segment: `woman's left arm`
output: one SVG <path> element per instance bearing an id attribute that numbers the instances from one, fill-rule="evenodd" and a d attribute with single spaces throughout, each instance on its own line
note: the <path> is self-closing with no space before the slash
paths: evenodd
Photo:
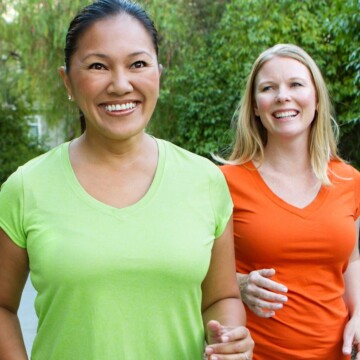
<path id="1" fill-rule="evenodd" d="M 254 343 L 249 332 L 245 327 L 246 319 L 245 310 L 241 300 L 239 290 L 236 279 L 235 260 L 233 238 L 233 221 L 231 217 L 228 223 L 225 230 L 221 236 L 215 240 L 213 248 L 209 270 L 202 284 L 202 292 L 203 296 L 202 305 L 203 319 L 208 345 L 206 349 L 206 353 L 211 360 L 211 355 L 218 360 L 232 359 L 247 360 L 251 359 Z M 238 357 L 234 357 L 237 353 Z"/>
<path id="2" fill-rule="evenodd" d="M 349 309 L 350 319 L 345 327 L 343 339 L 343 354 L 350 354 L 352 350 L 353 345 L 355 346 L 356 354 L 356 360 L 360 360 L 360 266 L 359 243 L 360 217 L 356 222 L 356 243 L 349 262 L 348 268 L 344 274 L 345 284 L 345 299 Z"/>

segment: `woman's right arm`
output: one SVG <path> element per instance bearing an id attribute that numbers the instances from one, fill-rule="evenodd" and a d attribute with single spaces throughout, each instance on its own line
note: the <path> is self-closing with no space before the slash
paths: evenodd
<path id="1" fill-rule="evenodd" d="M 0 227 L 0 360 L 28 360 L 19 322 L 17 315 L 17 311 L 19 306 L 22 292 L 29 272 L 29 265 L 27 251 L 14 244 Z"/>
<path id="2" fill-rule="evenodd" d="M 282 294 L 287 292 L 287 288 L 283 285 L 269 279 L 276 274 L 274 269 L 262 269 L 253 271 L 248 274 L 237 273 L 237 280 L 240 290 L 242 300 L 250 309 L 253 312 L 260 317 L 267 318 L 275 315 L 275 311 L 281 309 L 287 300 L 287 296 Z"/>

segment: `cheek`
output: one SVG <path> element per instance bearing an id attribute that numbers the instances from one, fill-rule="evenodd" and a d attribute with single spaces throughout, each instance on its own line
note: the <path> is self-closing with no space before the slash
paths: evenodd
<path id="1" fill-rule="evenodd" d="M 269 98 L 268 97 L 260 96 L 256 96 L 256 100 L 254 108 L 255 114 L 258 116 L 269 108 L 271 102 Z"/>
<path id="2" fill-rule="evenodd" d="M 160 79 L 159 75 L 157 72 L 153 72 L 155 73 L 149 75 L 146 79 L 142 79 L 142 81 L 141 81 L 144 85 L 144 89 L 146 88 L 152 95 L 156 95 L 156 98 L 159 94 L 159 90 L 160 86 L 159 87 Z"/>
<path id="3" fill-rule="evenodd" d="M 77 84 L 74 86 L 74 90 L 78 97 L 85 98 L 89 97 L 96 96 L 96 94 L 106 89 L 107 83 L 107 78 L 98 76 L 100 77 L 82 76 L 80 73 L 76 78 L 73 84 Z"/>
<path id="4" fill-rule="evenodd" d="M 316 96 L 313 92 L 309 93 L 305 96 L 303 97 L 302 101 L 304 106 L 308 107 L 309 111 L 314 112 L 314 114 L 317 109 L 317 101 Z"/>

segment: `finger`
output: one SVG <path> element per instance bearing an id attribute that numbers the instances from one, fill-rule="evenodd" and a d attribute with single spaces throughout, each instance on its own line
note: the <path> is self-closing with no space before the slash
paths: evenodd
<path id="1" fill-rule="evenodd" d="M 269 318 L 275 316 L 275 311 L 264 311 L 263 309 L 256 307 L 250 307 L 251 310 L 258 316 L 262 318 Z"/>
<path id="2" fill-rule="evenodd" d="M 258 285 L 254 284 L 255 285 L 257 286 L 258 290 L 266 292 L 269 294 L 275 295 L 279 297 L 280 298 L 286 298 L 286 295 L 285 295 L 288 291 L 288 289 L 282 285 L 271 280 L 263 278 L 265 280 L 261 281 Z M 249 286 L 252 285 L 252 284 L 249 284 Z"/>
<path id="3" fill-rule="evenodd" d="M 342 351 L 344 355 L 350 355 L 352 352 L 352 348 L 347 346 L 347 345 L 344 344 Z"/>
<path id="4" fill-rule="evenodd" d="M 208 334 L 211 340 L 211 343 L 223 343 L 241 339 L 245 338 L 249 336 L 249 332 L 246 327 L 242 326 L 233 327 L 221 325 L 217 320 L 210 320 L 207 325 L 208 330 Z"/>
<path id="5" fill-rule="evenodd" d="M 265 277 L 271 277 L 275 275 L 276 273 L 275 269 L 271 268 L 269 269 L 261 269 L 256 271 L 261 275 Z"/>
<path id="6" fill-rule="evenodd" d="M 223 327 L 218 321 L 214 320 L 211 320 L 207 323 L 208 337 L 210 343 L 214 343 L 221 342 L 221 336 L 223 333 Z"/>
<path id="7" fill-rule="evenodd" d="M 275 293 L 259 288 L 255 290 L 251 290 L 249 287 L 248 293 L 244 295 L 249 299 L 247 300 L 253 304 L 260 305 L 260 301 L 263 306 L 265 302 L 266 303 L 266 307 L 273 308 L 275 310 L 279 308 L 282 308 L 282 306 L 278 306 L 278 303 L 282 305 L 288 301 L 288 297 L 287 296 Z"/>
<path id="8" fill-rule="evenodd" d="M 213 333 L 221 333 L 222 327 L 220 323 L 218 321 L 214 320 L 210 320 L 207 324 L 207 328 Z"/>
<path id="9" fill-rule="evenodd" d="M 264 293 L 263 292 L 259 292 L 257 296 L 256 295 L 246 294 L 242 297 L 243 301 L 249 306 L 256 306 L 260 308 L 263 308 L 267 310 L 271 310 L 273 311 L 281 309 L 287 301 L 287 297 L 278 299 L 281 301 L 276 301 L 277 297 L 273 296 L 264 295 Z M 273 299 L 275 300 L 268 300 L 268 298 Z"/>
<path id="10" fill-rule="evenodd" d="M 238 341 L 246 338 L 249 337 L 249 332 L 247 328 L 243 326 L 239 326 L 231 329 L 230 328 L 225 332 L 222 334 L 221 339 L 222 342 L 225 343 L 236 341 Z"/>
<path id="11" fill-rule="evenodd" d="M 253 358 L 247 353 L 243 353 L 239 354 L 233 354 L 221 355 L 217 354 L 211 355 L 206 357 L 207 360 L 250 360 Z"/>
<path id="12" fill-rule="evenodd" d="M 249 286 L 254 285 L 263 288 L 284 293 L 287 293 L 288 290 L 286 286 L 277 282 L 273 280 L 271 280 L 263 276 L 262 275 L 260 271 L 254 271 L 249 274 L 247 283 L 248 282 Z"/>
<path id="13" fill-rule="evenodd" d="M 274 296 L 265 296 L 261 291 L 258 296 L 248 296 L 247 302 L 253 304 L 251 305 L 256 306 L 270 310 L 278 310 L 282 308 L 287 301 L 287 297 L 283 298 L 279 298 Z"/>
<path id="14" fill-rule="evenodd" d="M 239 341 L 241 342 L 222 343 L 218 344 L 214 344 L 206 347 L 205 352 L 208 356 L 213 355 L 209 358 L 213 358 L 214 356 L 221 355 L 231 355 L 235 354 L 238 356 L 235 358 L 239 358 L 239 355 L 245 353 L 249 351 L 249 347 L 245 341 Z M 230 357 L 226 357 L 227 360 Z"/>
<path id="15" fill-rule="evenodd" d="M 275 315 L 275 311 L 280 310 L 283 306 L 282 304 L 270 303 L 265 302 L 260 299 L 256 298 L 252 298 L 252 300 L 249 296 L 249 298 L 243 299 L 244 303 L 258 316 L 263 318 L 267 318 L 271 317 Z"/>
<path id="16" fill-rule="evenodd" d="M 351 354 L 354 337 L 355 334 L 354 333 L 351 326 L 349 326 L 349 323 L 348 323 L 344 330 L 343 337 L 343 346 L 342 350 L 343 354 L 347 355 Z"/>
<path id="17" fill-rule="evenodd" d="M 207 346 L 205 351 L 207 355 L 214 354 L 237 354 L 251 351 L 254 346 L 254 342 L 250 336 L 248 329 L 242 326 L 240 326 L 227 331 L 221 337 L 221 342 L 212 344 Z"/>

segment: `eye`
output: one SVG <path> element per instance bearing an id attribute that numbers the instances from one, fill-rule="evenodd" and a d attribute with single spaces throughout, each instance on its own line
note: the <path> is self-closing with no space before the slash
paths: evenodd
<path id="1" fill-rule="evenodd" d="M 264 92 L 268 91 L 272 89 L 272 86 L 268 85 L 266 87 L 265 85 L 262 89 L 263 93 Z"/>
<path id="2" fill-rule="evenodd" d="M 299 87 L 304 86 L 300 83 L 298 82 L 292 82 L 291 85 L 291 87 Z"/>
<path id="3" fill-rule="evenodd" d="M 141 60 L 134 62 L 131 66 L 131 68 L 142 68 L 146 66 L 146 62 Z"/>
<path id="4" fill-rule="evenodd" d="M 100 63 L 94 63 L 90 65 L 89 68 L 90 69 L 98 70 L 102 70 L 106 69 L 104 65 Z"/>

